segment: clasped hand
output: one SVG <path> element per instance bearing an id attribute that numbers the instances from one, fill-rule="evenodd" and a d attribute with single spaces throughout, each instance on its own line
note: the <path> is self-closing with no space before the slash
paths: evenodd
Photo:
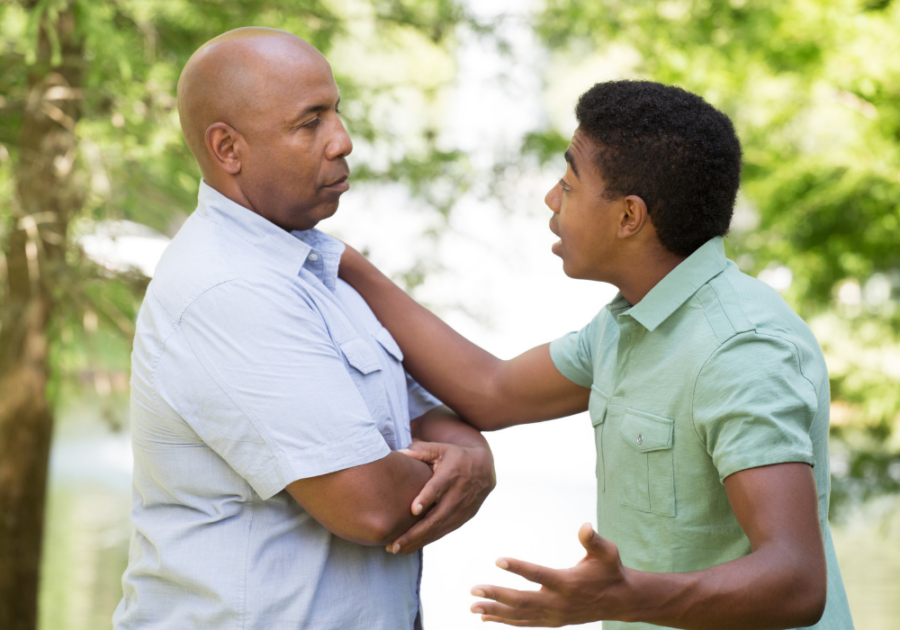
<path id="1" fill-rule="evenodd" d="M 464 447 L 447 444 L 415 440 L 408 448 L 398 451 L 432 466 L 433 475 L 414 500 L 411 507 L 412 514 L 419 515 L 427 512 L 426 516 L 386 548 L 391 553 L 411 553 L 457 529 L 475 515 L 496 483 L 492 456 L 488 448 Z"/>

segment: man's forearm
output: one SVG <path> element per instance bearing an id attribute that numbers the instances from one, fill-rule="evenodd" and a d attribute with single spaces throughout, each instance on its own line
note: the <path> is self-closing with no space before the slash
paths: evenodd
<path id="1" fill-rule="evenodd" d="M 317 477 L 298 480 L 288 485 L 287 490 L 320 524 L 339 537 L 364 545 L 383 545 L 394 540 L 418 521 L 420 516 L 411 514 L 410 505 L 432 476 L 432 470 L 427 464 L 393 451 L 381 460 Z"/>
<path id="2" fill-rule="evenodd" d="M 439 442 L 467 448 L 483 448 L 490 452 L 489 444 L 479 431 L 463 421 L 455 412 L 445 406 L 440 406 L 431 410 L 411 423 L 413 437 L 428 442 Z"/>

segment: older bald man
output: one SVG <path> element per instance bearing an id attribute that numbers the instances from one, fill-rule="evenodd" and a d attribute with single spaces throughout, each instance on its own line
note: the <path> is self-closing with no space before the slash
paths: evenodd
<path id="1" fill-rule="evenodd" d="M 252 27 L 226 33 L 201 47 L 184 67 L 177 91 L 183 134 L 203 173 L 198 206 L 162 257 L 139 314 L 132 361 L 132 426 L 134 457 L 133 536 L 122 601 L 113 617 L 116 629 L 260 628 L 395 629 L 420 627 L 421 546 L 445 534 L 472 517 L 494 485 L 492 456 L 483 438 L 404 374 L 400 349 L 357 293 L 336 276 L 343 245 L 313 228 L 334 213 L 349 183 L 346 157 L 353 147 L 338 115 L 339 94 L 329 64 L 317 50 L 292 34 Z"/>

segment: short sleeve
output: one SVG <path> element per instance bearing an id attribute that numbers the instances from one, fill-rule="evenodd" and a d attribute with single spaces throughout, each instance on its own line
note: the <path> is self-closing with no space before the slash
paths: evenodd
<path id="1" fill-rule="evenodd" d="M 391 452 L 353 381 L 339 349 L 334 346 L 320 313 L 295 293 L 296 288 L 253 279 L 238 279 L 216 286 L 195 299 L 182 318 L 178 331 L 186 340 L 181 355 L 166 357 L 174 365 L 164 373 L 177 376 L 178 381 L 166 384 L 171 406 L 184 418 L 206 444 L 218 454 L 266 500 L 297 479 L 317 476 L 376 461 Z"/>
<path id="2" fill-rule="evenodd" d="M 408 398 L 408 410 L 410 420 L 414 420 L 420 417 L 432 409 L 444 404 L 424 388 L 406 372 L 406 379 Z"/>
<path id="3" fill-rule="evenodd" d="M 591 322 L 579 331 L 571 332 L 551 342 L 550 351 L 552 361 L 561 374 L 571 381 L 583 387 L 591 387 L 594 378 L 593 361 L 593 352 L 597 337 L 597 331 L 600 324 L 599 320 L 605 311 L 601 311 Z"/>
<path id="4" fill-rule="evenodd" d="M 810 432 L 818 407 L 815 388 L 802 372 L 796 348 L 789 341 L 751 332 L 738 335 L 728 341 L 709 358 L 697 377 L 693 400 L 693 424 L 716 466 L 721 481 L 733 473 L 750 468 L 789 462 L 815 463 Z"/>

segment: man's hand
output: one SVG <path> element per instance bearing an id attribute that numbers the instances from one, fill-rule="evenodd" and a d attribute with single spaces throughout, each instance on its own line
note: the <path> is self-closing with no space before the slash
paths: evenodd
<path id="1" fill-rule="evenodd" d="M 416 440 L 406 449 L 398 451 L 432 466 L 433 476 L 413 501 L 411 511 L 417 516 L 431 509 L 425 517 L 386 548 L 393 553 L 411 553 L 457 529 L 474 516 L 496 483 L 492 454 L 488 448 L 480 446 L 465 447 L 442 443 L 425 442 Z"/>
<path id="2" fill-rule="evenodd" d="M 482 615 L 482 620 L 502 623 L 515 626 L 542 627 L 557 627 L 573 624 L 581 624 L 599 620 L 620 618 L 630 586 L 627 571 L 623 566 L 616 547 L 611 541 L 601 538 L 587 522 L 579 529 L 579 539 L 588 554 L 574 568 L 562 570 L 556 570 L 517 560 L 501 558 L 496 562 L 499 567 L 541 585 L 540 591 L 522 591 L 494 586 L 477 586 L 471 590 L 473 595 L 491 600 L 478 602 L 472 606 L 472 612 Z"/>

